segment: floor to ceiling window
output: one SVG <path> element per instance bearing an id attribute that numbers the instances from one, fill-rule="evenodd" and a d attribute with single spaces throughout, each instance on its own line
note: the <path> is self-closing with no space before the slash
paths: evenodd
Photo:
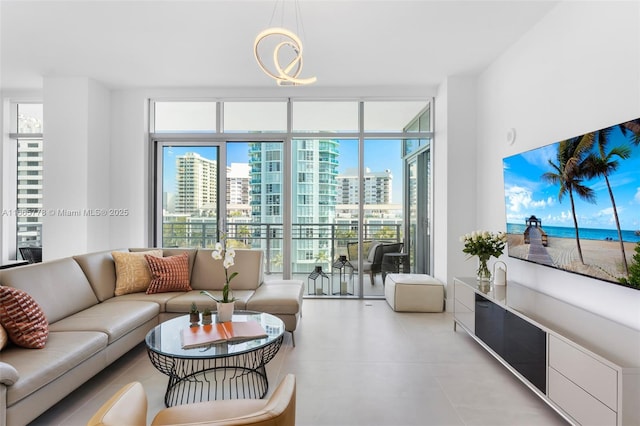
<path id="1" fill-rule="evenodd" d="M 155 160 L 151 167 L 156 197 L 154 242 L 157 246 L 211 247 L 223 232 L 233 246 L 265 250 L 267 274 L 309 280 L 309 275 L 320 270 L 321 289 L 306 287 L 310 295 L 349 297 L 382 297 L 383 283 L 379 264 L 372 275 L 367 272 L 368 249 L 373 242 L 403 243 L 405 253 L 410 253 L 412 272 L 429 272 L 428 248 L 416 242 L 425 238 L 425 231 L 415 226 L 417 215 L 429 214 L 414 203 L 424 200 L 411 193 L 411 179 L 407 179 L 409 159 L 432 138 L 431 129 L 412 125 L 431 112 L 430 101 L 302 101 L 280 100 L 254 102 L 222 101 L 151 101 L 151 139 Z"/>
<path id="2" fill-rule="evenodd" d="M 9 259 L 23 259 L 31 261 L 39 261 L 42 256 L 42 217 L 44 213 L 42 201 L 43 155 L 43 103 L 13 102 L 9 104 L 10 128 L 9 146 L 5 148 L 4 166 L 6 175 L 15 175 L 15 180 L 8 180 L 5 189 L 8 194 L 15 194 L 7 198 L 7 208 L 3 210 L 4 227 L 3 232 Z"/>
<path id="3" fill-rule="evenodd" d="M 405 139 L 403 149 L 403 157 L 405 161 L 405 176 L 404 180 L 405 190 L 405 224 L 408 246 L 407 252 L 410 257 L 410 262 L 413 271 L 428 273 L 433 262 L 433 254 L 430 243 L 431 237 L 432 199 L 431 146 L 432 138 L 418 138 L 412 139 Z M 431 131 L 431 114 L 420 114 L 406 126 L 405 132 L 418 134 Z"/>

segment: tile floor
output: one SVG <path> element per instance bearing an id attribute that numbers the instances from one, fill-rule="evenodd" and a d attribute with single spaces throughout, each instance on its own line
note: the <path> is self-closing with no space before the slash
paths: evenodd
<path id="1" fill-rule="evenodd" d="M 278 356 L 266 366 L 272 389 L 285 373 L 294 373 L 297 378 L 297 425 L 526 425 L 562 425 L 567 423 L 459 328 L 454 333 L 451 313 L 433 314 L 394 313 L 383 300 L 365 300 L 309 299 L 304 302 L 303 317 L 296 332 L 296 348 L 292 347 L 288 334 Z M 137 380 L 144 384 L 149 400 L 149 422 L 162 406 L 167 378 L 152 367 L 141 344 L 33 422 L 32 425 L 83 425 L 108 397 L 129 381 Z"/>

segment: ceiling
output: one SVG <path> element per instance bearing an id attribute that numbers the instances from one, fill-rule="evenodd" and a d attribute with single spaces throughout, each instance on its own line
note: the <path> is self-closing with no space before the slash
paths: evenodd
<path id="1" fill-rule="evenodd" d="M 153 87 L 157 88 L 208 87 L 225 87 L 262 88 L 275 86 L 275 82 L 260 71 L 253 56 L 253 43 L 257 33 L 270 26 L 285 26 L 301 35 L 304 48 L 304 66 L 300 78 L 317 76 L 316 88 L 362 87 L 435 87 L 449 75 L 475 74 L 481 71 L 537 23 L 558 1 L 503 1 L 357 0 L 298 0 L 301 19 L 296 22 L 293 1 L 259 0 L 144 0 L 134 1 L 92 0 L 44 1 L 0 0 L 0 84 L 3 89 L 41 89 L 43 76 L 79 76 L 92 78 L 111 88 Z"/>

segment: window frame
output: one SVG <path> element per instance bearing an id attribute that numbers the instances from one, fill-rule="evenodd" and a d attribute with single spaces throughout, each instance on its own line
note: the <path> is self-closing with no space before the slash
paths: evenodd
<path id="1" fill-rule="evenodd" d="M 168 140 L 183 140 L 192 143 L 205 140 L 214 141 L 224 147 L 228 142 L 241 141 L 254 141 L 283 143 L 283 156 L 281 160 L 283 181 L 282 206 L 289 206 L 279 211 L 283 218 L 283 264 L 283 278 L 291 278 L 291 270 L 292 188 L 293 176 L 291 176 L 293 151 L 291 141 L 306 139 L 358 139 L 358 169 L 360 185 L 360 209 L 358 215 L 359 230 L 363 229 L 364 213 L 363 207 L 364 195 L 364 146 L 366 140 L 379 139 L 402 140 L 402 176 L 396 177 L 404 182 L 404 166 L 409 153 L 405 147 L 410 140 L 434 140 L 434 133 L 432 128 L 427 131 L 423 129 L 412 130 L 402 129 L 390 132 L 367 132 L 364 128 L 364 114 L 365 106 L 368 101 L 403 102 L 424 102 L 424 108 L 417 112 L 411 123 L 427 111 L 429 115 L 429 124 L 433 126 L 434 98 L 419 97 L 407 99 L 337 99 L 343 102 L 358 102 L 358 132 L 330 132 L 325 131 L 311 132 L 292 132 L 292 113 L 295 103 L 308 101 L 315 102 L 323 101 L 336 102 L 336 99 L 295 99 L 287 98 L 287 130 L 283 132 L 240 132 L 235 130 L 226 134 L 223 121 L 225 103 L 234 101 L 234 99 L 216 99 L 216 128 L 214 133 L 200 134 L 185 132 L 171 134 L 154 132 L 153 102 L 158 101 L 166 102 L 171 100 L 163 99 L 149 99 L 150 123 L 149 142 L 153 144 Z M 154 234 L 158 216 L 157 209 L 153 209 L 154 220 L 150 221 L 150 241 L 156 242 Z M 149 168 L 152 178 L 157 175 L 155 169 L 155 160 L 152 155 Z M 152 205 L 156 206 L 156 186 L 149 191 Z M 220 163 L 226 164 L 226 151 L 221 150 Z M 226 183 L 225 168 L 221 167 L 220 180 Z M 226 229 L 225 217 L 220 217 L 220 225 Z M 406 191 L 403 187 L 402 208 L 406 211 L 404 199 Z M 220 204 L 225 202 L 227 198 L 219 194 Z M 363 236 L 361 231 L 358 236 L 358 241 L 362 244 Z M 403 222 L 407 228 L 407 218 L 403 217 Z M 211 99 L 197 99 L 196 101 L 211 101 Z M 404 236 L 408 236 L 408 229 L 404 229 Z M 154 145 L 150 152 L 155 153 L 156 149 Z M 256 99 L 256 102 L 264 102 L 264 99 Z M 186 99 L 175 99 L 183 103 Z M 273 99 L 280 103 L 284 99 Z"/>
<path id="2" fill-rule="evenodd" d="M 2 207 L 2 246 L 0 246 L 0 257 L 3 263 L 18 260 L 18 197 L 21 193 L 18 189 L 18 181 L 20 177 L 18 173 L 19 161 L 29 161 L 19 158 L 18 152 L 20 141 L 38 140 L 43 145 L 43 132 L 19 132 L 19 111 L 20 105 L 44 105 L 41 99 L 31 99 L 13 98 L 3 100 L 2 108 L 3 112 L 2 128 L 8 128 L 9 132 L 3 132 L 2 149 L 0 157 L 2 164 L 2 190 L 3 198 L 1 203 Z M 23 176 L 28 180 L 32 180 L 33 172 Z M 42 227 L 39 236 L 42 238 Z"/>

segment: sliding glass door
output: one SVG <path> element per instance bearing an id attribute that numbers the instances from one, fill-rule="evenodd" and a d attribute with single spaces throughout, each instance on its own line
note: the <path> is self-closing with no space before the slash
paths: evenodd
<path id="1" fill-rule="evenodd" d="M 296 278 L 308 282 L 313 272 L 322 271 L 323 286 L 307 287 L 308 296 L 365 297 L 384 297 L 383 261 L 368 250 L 375 243 L 403 245 L 405 253 L 411 253 L 411 271 L 428 271 L 428 197 L 422 193 L 429 184 L 420 182 L 429 172 L 416 154 L 431 135 L 422 118 L 430 114 L 429 103 L 422 101 L 264 101 L 258 102 L 152 101 L 151 134 L 154 158 L 150 171 L 155 183 L 153 245 L 167 247 L 212 247 L 224 232 L 229 244 L 243 248 L 260 249 L 265 252 L 265 271 L 267 278 Z"/>
<path id="2" fill-rule="evenodd" d="M 156 200 L 158 221 L 162 224 L 158 231 L 158 245 L 162 247 L 212 247 L 218 239 L 219 219 L 219 211 L 220 175 L 219 171 L 220 151 L 217 146 L 197 145 L 189 145 L 167 142 L 158 146 L 157 154 L 161 172 L 158 181 L 160 199 Z"/>
<path id="3" fill-rule="evenodd" d="M 430 218 L 431 214 L 430 197 L 430 151 L 426 150 L 407 158 L 406 163 L 407 177 L 406 175 L 407 200 L 406 207 L 408 223 L 407 222 L 410 262 L 412 272 L 430 274 L 431 257 L 430 246 Z"/>

